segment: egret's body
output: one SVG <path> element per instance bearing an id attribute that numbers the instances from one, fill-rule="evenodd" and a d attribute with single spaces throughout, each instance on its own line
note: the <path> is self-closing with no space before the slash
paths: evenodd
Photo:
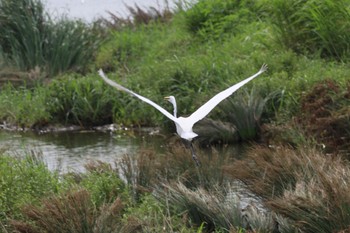
<path id="1" fill-rule="evenodd" d="M 99 74 L 105 82 L 119 90 L 124 91 L 136 97 L 149 104 L 158 110 L 175 123 L 176 127 L 177 134 L 183 139 L 189 142 L 192 152 L 192 158 L 196 161 L 197 165 L 199 164 L 195 154 L 191 143 L 192 139 L 198 136 L 197 134 L 193 132 L 193 125 L 203 118 L 216 106 L 222 101 L 228 97 L 241 87 L 247 83 L 255 78 L 262 73 L 267 70 L 267 66 L 263 65 L 257 73 L 250 77 L 236 84 L 217 94 L 188 117 L 177 117 L 177 107 L 175 97 L 171 96 L 165 98 L 174 105 L 174 113 L 173 115 L 163 108 L 157 104 L 150 100 L 122 86 L 107 78 L 103 71 L 100 68 Z"/>

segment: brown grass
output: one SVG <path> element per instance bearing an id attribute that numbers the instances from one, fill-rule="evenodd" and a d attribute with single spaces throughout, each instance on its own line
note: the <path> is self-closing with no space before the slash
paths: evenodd
<path id="1" fill-rule="evenodd" d="M 225 168 L 225 172 L 232 177 L 240 180 L 245 183 L 252 192 L 262 197 L 267 207 L 275 212 L 291 220 L 295 226 L 305 232 L 335 232 L 347 229 L 350 223 L 350 177 L 350 163 L 338 157 L 328 157 L 314 149 L 293 149 L 282 147 L 272 149 L 257 147 L 248 154 L 245 159 Z"/>
<path id="2" fill-rule="evenodd" d="M 26 219 L 25 221 L 15 220 L 11 221 L 13 228 L 18 232 L 48 232 L 46 233 L 67 232 L 85 233 L 89 232 L 94 233 L 115 232 L 120 226 L 120 221 L 123 211 L 124 206 L 118 197 L 113 203 L 104 205 L 101 208 L 97 209 L 92 202 L 90 195 L 86 190 L 78 190 L 76 191 L 72 191 L 64 195 L 51 197 L 42 201 L 41 206 L 30 205 L 23 208 L 22 212 Z"/>
<path id="3" fill-rule="evenodd" d="M 138 198 L 144 192 L 151 192 L 154 186 L 167 181 L 179 180 L 189 187 L 196 187 L 201 186 L 209 189 L 214 184 L 224 184 L 225 178 L 222 170 L 222 166 L 228 164 L 233 161 L 232 156 L 228 153 L 221 154 L 217 151 L 215 149 L 203 151 L 199 148 L 196 147 L 197 156 L 201 163 L 201 167 L 196 167 L 195 163 L 192 158 L 190 149 L 185 148 L 181 141 L 176 141 L 172 144 L 167 144 L 167 152 L 161 154 L 153 150 L 149 150 L 143 149 L 134 157 L 126 154 L 117 166 L 119 171 L 126 180 L 129 186 L 133 189 L 135 198 Z"/>
<path id="4" fill-rule="evenodd" d="M 169 21 L 173 18 L 173 13 L 170 9 L 167 2 L 165 8 L 161 10 L 154 7 L 149 7 L 151 8 L 144 9 L 140 7 L 136 4 L 133 6 L 126 5 L 127 10 L 129 11 L 130 17 L 126 18 L 121 17 L 114 13 L 108 11 L 110 19 L 103 18 L 98 20 L 98 24 L 99 23 L 109 28 L 116 30 L 120 30 L 126 27 L 133 27 L 136 25 L 145 24 L 149 24 L 156 21 L 164 23 Z"/>
<path id="5" fill-rule="evenodd" d="M 297 121 L 305 130 L 308 135 L 314 137 L 317 141 L 325 146 L 326 153 L 338 153 L 346 156 L 350 158 L 350 110 L 349 106 L 350 102 L 350 92 L 349 83 L 347 88 L 343 88 L 333 80 L 329 79 L 316 84 L 311 91 L 306 94 L 301 100 L 301 114 L 297 117 Z"/>

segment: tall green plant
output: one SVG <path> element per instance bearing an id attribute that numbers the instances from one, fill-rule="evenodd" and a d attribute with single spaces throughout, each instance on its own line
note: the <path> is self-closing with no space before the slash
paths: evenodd
<path id="1" fill-rule="evenodd" d="M 82 22 L 76 21 L 70 21 L 64 18 L 56 22 L 52 21 L 49 16 L 45 13 L 43 3 L 39 0 L 21 0 L 17 1 L 3 0 L 0 3 L 0 48 L 8 64 L 13 65 L 20 69 L 25 71 L 35 69 L 37 66 L 43 68 L 51 76 L 70 69 L 81 71 L 85 69 L 87 64 L 91 59 L 101 40 L 98 31 L 94 30 Z"/>
<path id="2" fill-rule="evenodd" d="M 348 29 L 350 25 L 350 10 L 348 2 L 344 0 L 338 1 L 333 1 L 329 0 L 323 1 L 314 0 L 308 1 L 299 0 L 293 1 L 274 0 L 264 4 L 269 8 L 272 15 L 272 22 L 276 27 L 278 33 L 278 37 L 281 43 L 287 47 L 299 53 L 310 53 L 320 55 L 323 57 L 331 57 L 339 60 L 349 58 L 349 49 L 348 42 L 350 38 L 350 33 Z"/>
<path id="3" fill-rule="evenodd" d="M 33 0 L 21 0 L 17 1 L 5 0 L 0 0 L 0 45 L 7 58 L 13 63 L 22 69 L 29 69 L 41 64 L 44 62 L 43 51 L 43 43 L 45 40 L 45 22 L 47 21 L 47 17 L 44 12 L 43 4 L 39 1 Z"/>
<path id="4" fill-rule="evenodd" d="M 185 13 L 185 23 L 188 30 L 193 33 L 203 36 L 203 38 L 209 37 L 218 39 L 222 37 L 226 33 L 236 33 L 240 31 L 240 26 L 242 23 L 246 23 L 255 17 L 246 5 L 254 5 L 254 3 L 249 3 L 249 1 L 237 1 L 227 0 L 223 1 L 219 0 L 200 0 L 189 9 Z"/>

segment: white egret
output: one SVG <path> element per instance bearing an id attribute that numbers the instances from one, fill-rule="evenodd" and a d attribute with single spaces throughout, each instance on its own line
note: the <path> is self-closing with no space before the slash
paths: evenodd
<path id="1" fill-rule="evenodd" d="M 174 96 L 165 97 L 168 101 L 172 103 L 174 107 L 174 116 L 162 107 L 155 103 L 151 100 L 144 97 L 130 90 L 111 80 L 107 78 L 102 69 L 98 71 L 100 75 L 106 83 L 119 90 L 124 91 L 134 96 L 147 103 L 155 108 L 175 123 L 176 127 L 177 134 L 186 142 L 187 142 L 191 149 L 192 156 L 198 167 L 199 162 L 195 154 L 192 144 L 193 139 L 198 136 L 193 130 L 193 125 L 205 117 L 215 107 L 222 101 L 228 97 L 241 87 L 261 74 L 267 70 L 267 66 L 265 63 L 258 72 L 250 77 L 232 86 L 217 94 L 188 117 L 177 117 L 177 109 L 176 100 Z"/>

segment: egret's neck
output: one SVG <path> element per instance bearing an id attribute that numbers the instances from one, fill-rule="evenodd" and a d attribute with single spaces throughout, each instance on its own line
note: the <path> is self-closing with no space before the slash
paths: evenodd
<path id="1" fill-rule="evenodd" d="M 177 117 L 177 104 L 175 99 L 172 103 L 173 105 L 174 110 L 173 111 L 174 117 Z"/>

